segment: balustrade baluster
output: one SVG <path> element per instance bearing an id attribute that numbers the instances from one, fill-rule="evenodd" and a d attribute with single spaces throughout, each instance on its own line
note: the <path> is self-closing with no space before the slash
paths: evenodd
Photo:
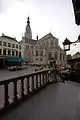
<path id="1" fill-rule="evenodd" d="M 17 94 L 17 80 L 12 81 L 14 82 L 14 101 L 15 103 L 18 99 Z"/>
<path id="2" fill-rule="evenodd" d="M 48 70 L 47 77 L 47 85 L 49 82 L 49 72 Z"/>
<path id="3" fill-rule="evenodd" d="M 43 87 L 44 85 L 44 71 L 43 73 Z"/>
<path id="4" fill-rule="evenodd" d="M 27 94 L 31 93 L 30 92 L 29 87 L 30 89 L 29 82 L 29 77 L 27 77 Z"/>
<path id="5" fill-rule="evenodd" d="M 32 77 L 32 91 L 34 91 L 34 74 Z"/>
<path id="6" fill-rule="evenodd" d="M 43 72 L 43 85 L 45 85 L 45 72 Z"/>
<path id="7" fill-rule="evenodd" d="M 9 99 L 8 92 L 8 83 L 7 81 L 4 85 L 4 89 L 5 99 L 4 106 L 5 108 L 8 107 L 9 103 Z"/>
<path id="8" fill-rule="evenodd" d="M 41 81 L 41 72 L 40 75 L 40 88 L 42 86 Z"/>
<path id="9" fill-rule="evenodd" d="M 36 75 L 36 89 L 38 89 L 38 75 Z"/>
<path id="10" fill-rule="evenodd" d="M 25 98 L 24 97 L 24 78 L 22 78 L 21 81 L 21 99 Z"/>
<path id="11" fill-rule="evenodd" d="M 49 70 L 47 73 L 47 85 L 48 83 L 49 77 L 48 79 L 48 74 Z"/>
<path id="12" fill-rule="evenodd" d="M 51 76 L 51 71 L 49 71 L 49 77 L 48 84 L 50 82 Z"/>
<path id="13" fill-rule="evenodd" d="M 44 85 L 47 83 L 45 82 L 46 80 L 46 72 L 44 72 Z"/>
<path id="14" fill-rule="evenodd" d="M 45 84 L 47 84 L 47 71 L 45 74 Z"/>
<path id="15" fill-rule="evenodd" d="M 52 75 L 52 71 L 50 71 L 49 83 L 50 82 L 51 82 Z"/>

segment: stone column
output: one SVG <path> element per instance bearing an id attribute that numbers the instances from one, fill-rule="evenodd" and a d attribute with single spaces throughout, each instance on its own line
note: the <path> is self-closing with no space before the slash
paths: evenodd
<path id="1" fill-rule="evenodd" d="M 8 57 L 8 49 L 6 49 L 6 54 Z"/>
<path id="2" fill-rule="evenodd" d="M 11 57 L 12 55 L 12 50 L 10 50 L 11 52 Z"/>
<path id="3" fill-rule="evenodd" d="M 16 56 L 16 50 L 14 50 L 14 56 Z"/>
<path id="4" fill-rule="evenodd" d="M 3 54 L 3 48 L 2 50 L 2 56 Z"/>

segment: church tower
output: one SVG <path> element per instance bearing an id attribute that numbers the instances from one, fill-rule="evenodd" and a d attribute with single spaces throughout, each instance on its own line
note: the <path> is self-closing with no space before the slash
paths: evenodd
<path id="1" fill-rule="evenodd" d="M 28 16 L 27 20 L 27 24 L 25 32 L 25 39 L 30 38 L 28 39 L 32 39 L 32 33 L 30 25 L 30 20 Z"/>

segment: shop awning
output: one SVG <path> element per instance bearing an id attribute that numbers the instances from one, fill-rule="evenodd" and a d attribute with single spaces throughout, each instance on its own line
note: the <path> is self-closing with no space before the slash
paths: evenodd
<path id="1" fill-rule="evenodd" d="M 25 60 L 21 58 L 7 58 L 7 61 L 10 62 L 25 62 Z"/>

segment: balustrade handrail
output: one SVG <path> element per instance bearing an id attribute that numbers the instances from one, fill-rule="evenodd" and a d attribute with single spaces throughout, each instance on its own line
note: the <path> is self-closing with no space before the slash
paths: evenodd
<path id="1" fill-rule="evenodd" d="M 40 73 L 51 71 L 54 71 L 51 69 L 47 69 L 49 70 L 43 70 L 31 73 L 30 73 L 26 75 L 21 76 L 12 78 L 10 78 L 0 81 L 0 85 L 3 85 L 5 83 L 9 83 L 14 81 L 15 79 L 18 80 L 22 78 L 29 77 L 33 75 L 36 75 Z"/>

